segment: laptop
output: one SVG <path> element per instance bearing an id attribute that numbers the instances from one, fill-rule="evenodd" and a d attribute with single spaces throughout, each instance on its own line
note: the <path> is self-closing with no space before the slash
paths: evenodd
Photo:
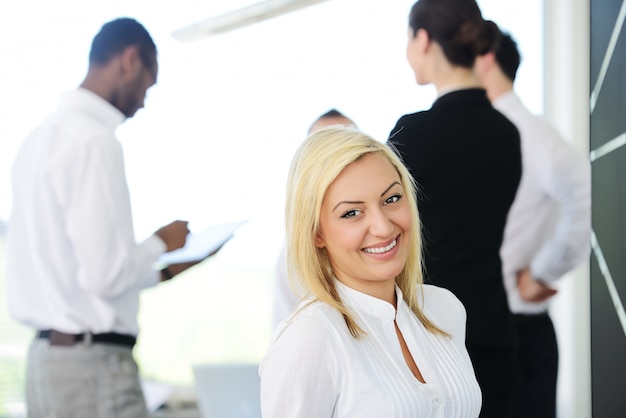
<path id="1" fill-rule="evenodd" d="M 257 363 L 208 363 L 193 366 L 194 384 L 198 405 L 202 418 L 261 418 L 259 364 Z"/>

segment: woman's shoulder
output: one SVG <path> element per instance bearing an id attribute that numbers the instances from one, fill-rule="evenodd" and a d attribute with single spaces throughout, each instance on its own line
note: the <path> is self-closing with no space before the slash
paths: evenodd
<path id="1" fill-rule="evenodd" d="M 343 322 L 344 326 L 343 317 L 333 308 L 325 303 L 313 300 L 309 300 L 301 303 L 295 311 L 291 315 L 281 322 L 275 331 L 273 341 L 277 341 L 281 339 L 294 339 L 299 341 L 308 340 L 310 343 L 312 339 L 319 340 L 327 340 L 332 334 L 331 330 L 336 329 L 338 325 Z"/>
<path id="2" fill-rule="evenodd" d="M 259 371 L 262 382 L 266 382 L 264 391 L 272 397 L 288 392 L 292 395 L 295 386 L 304 396 L 310 391 L 314 391 L 321 388 L 315 386 L 315 382 L 324 381 L 334 388 L 340 375 L 338 371 L 342 363 L 339 359 L 340 353 L 337 337 L 332 325 L 332 313 L 325 304 L 318 302 L 313 302 L 303 307 L 293 316 L 285 320 L 279 325 L 267 350 L 260 363 Z"/>
<path id="3" fill-rule="evenodd" d="M 336 355 L 340 352 L 336 348 L 342 344 L 343 337 L 339 325 L 339 318 L 343 319 L 339 313 L 327 304 L 311 300 L 310 303 L 300 306 L 292 316 L 282 321 L 274 332 L 272 339 L 262 363 L 262 369 L 278 364 L 297 364 L 300 369 L 320 367 L 325 367 L 335 370 L 338 366 Z"/>
<path id="4" fill-rule="evenodd" d="M 422 286 L 424 296 L 423 301 L 425 310 L 440 327 L 446 331 L 454 333 L 460 327 L 465 328 L 466 318 L 466 311 L 464 306 L 460 300 L 449 290 L 438 286 L 426 284 Z"/>
<path id="5" fill-rule="evenodd" d="M 429 110 L 418 112 L 404 115 L 398 119 L 388 138 L 388 142 L 396 144 L 402 144 L 414 147 L 425 143 L 425 138 L 429 136 L 431 132 L 435 132 L 438 126 L 437 117 Z M 421 140 L 416 142 L 415 140 L 418 135 Z"/>
<path id="6" fill-rule="evenodd" d="M 399 118 L 396 124 L 395 130 L 398 130 L 404 127 L 408 128 L 412 128 L 417 126 L 421 126 L 421 124 L 432 119 L 434 113 L 430 110 L 423 110 L 413 113 L 404 115 Z"/>
<path id="7" fill-rule="evenodd" d="M 458 298 L 449 290 L 445 288 L 436 285 L 428 284 L 423 284 L 422 287 L 425 299 L 426 299 L 425 303 L 432 302 L 453 303 L 460 302 Z"/>

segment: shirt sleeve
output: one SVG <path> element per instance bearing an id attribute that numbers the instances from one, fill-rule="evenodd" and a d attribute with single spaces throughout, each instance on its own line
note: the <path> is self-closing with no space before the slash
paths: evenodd
<path id="1" fill-rule="evenodd" d="M 79 155 L 72 179 L 60 182 L 59 186 L 72 188 L 66 195 L 72 198 L 65 203 L 67 216 L 67 230 L 76 262 L 79 284 L 87 290 L 102 297 L 114 297 L 133 287 L 144 287 L 157 282 L 157 274 L 152 267 L 157 258 L 165 249 L 164 243 L 157 237 L 151 237 L 138 246 L 135 240 L 128 189 L 126 181 L 123 156 L 121 146 L 116 140 L 96 137 L 85 141 L 77 151 Z"/>
<path id="2" fill-rule="evenodd" d="M 339 390 L 337 364 L 334 354 L 331 330 L 323 318 L 310 316 L 300 313 L 276 332 L 276 336 L 260 365 L 262 417 L 267 418 L 309 418 L 332 417 Z"/>
<path id="3" fill-rule="evenodd" d="M 543 165 L 547 168 L 541 174 L 545 189 L 550 198 L 559 203 L 560 207 L 560 215 L 553 233 L 545 242 L 531 261 L 530 269 L 533 276 L 543 281 L 550 282 L 559 278 L 584 260 L 590 252 L 591 216 L 591 170 L 589 161 L 579 154 L 568 144 L 557 137 L 551 148 L 548 162 Z"/>

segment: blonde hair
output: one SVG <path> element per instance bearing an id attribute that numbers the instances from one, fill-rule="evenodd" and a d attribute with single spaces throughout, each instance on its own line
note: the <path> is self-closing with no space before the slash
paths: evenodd
<path id="1" fill-rule="evenodd" d="M 288 179 L 285 215 L 288 251 L 288 268 L 290 279 L 297 278 L 300 282 L 301 287 L 317 300 L 328 304 L 342 314 L 349 330 L 354 338 L 360 338 L 364 332 L 357 324 L 352 314 L 339 297 L 331 265 L 325 249 L 315 246 L 315 239 L 320 227 L 320 215 L 322 203 L 327 189 L 346 167 L 367 154 L 376 153 L 386 158 L 398 172 L 404 193 L 408 201 L 411 212 L 412 221 L 409 253 L 403 270 L 396 278 L 396 284 L 401 289 L 405 302 L 429 331 L 435 334 L 448 335 L 425 316 L 422 309 L 423 301 L 418 300 L 418 288 L 423 299 L 421 288 L 423 281 L 421 258 L 421 246 L 420 223 L 417 208 L 415 183 L 402 161 L 390 147 L 353 128 L 345 127 L 328 127 L 315 132 L 308 136 L 297 151 L 292 161 Z"/>

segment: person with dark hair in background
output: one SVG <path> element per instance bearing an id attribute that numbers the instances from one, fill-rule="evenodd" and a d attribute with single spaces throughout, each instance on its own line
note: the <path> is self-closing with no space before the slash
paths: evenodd
<path id="1" fill-rule="evenodd" d="M 352 126 L 356 127 L 356 124 L 349 118 L 341 112 L 333 108 L 324 113 L 317 118 L 311 125 L 308 130 L 307 134 L 310 134 L 322 128 L 334 125 L 348 126 Z"/>
<path id="2" fill-rule="evenodd" d="M 273 320 L 274 328 L 293 311 L 304 296 L 298 287 L 295 280 L 290 280 L 287 268 L 287 249 L 285 243 L 282 244 L 275 268 L 274 297 Z M 333 108 L 319 116 L 310 126 L 307 133 L 310 134 L 323 128 L 336 125 L 357 127 L 352 120 L 336 109 Z"/>
<path id="3" fill-rule="evenodd" d="M 92 42 L 87 75 L 79 88 L 66 94 L 58 107 L 26 138 L 17 155 L 12 170 L 13 207 L 8 232 L 8 305 L 13 318 L 38 330 L 36 337 L 29 347 L 25 389 L 29 417 L 147 417 L 147 411 L 136 365 L 132 353 L 138 331 L 137 317 L 140 290 L 169 279 L 195 263 L 175 264 L 159 272 L 152 267 L 161 253 L 183 247 L 189 232 L 186 221 L 175 221 L 159 229 L 139 245 L 135 240 L 128 187 L 126 182 L 122 147 L 115 135 L 116 128 L 143 107 L 147 90 L 156 83 L 158 70 L 156 46 L 146 29 L 133 18 L 119 18 L 104 24 Z"/>
<path id="4" fill-rule="evenodd" d="M 419 195 L 418 206 L 423 220 L 425 281 L 451 290 L 464 303 L 468 318 L 466 343 L 483 393 L 482 417 L 504 418 L 512 416 L 512 404 L 517 376 L 517 340 L 513 319 L 504 289 L 499 251 L 502 241 L 507 215 L 516 194 L 522 171 L 519 132 L 513 124 L 493 107 L 473 71 L 476 58 L 494 49 L 499 41 L 500 31 L 495 23 L 483 19 L 480 9 L 474 0 L 419 0 L 412 7 L 409 17 L 407 57 L 419 85 L 435 84 L 438 97 L 429 110 L 402 116 L 391 131 L 389 141 L 397 146 L 418 185 Z"/>
<path id="5" fill-rule="evenodd" d="M 589 161 L 564 140 L 556 130 L 544 119 L 531 113 L 514 92 L 513 88 L 521 58 L 515 40 L 508 34 L 504 34 L 497 49 L 479 58 L 476 64 L 476 71 L 493 105 L 516 125 L 521 135 L 522 146 L 523 174 L 517 194 L 508 216 L 501 252 L 505 287 L 517 329 L 517 334 L 520 344 L 520 376 L 513 417 L 556 418 L 558 351 L 556 335 L 548 311 L 549 301 L 556 291 L 551 285 L 587 258 L 590 252 L 591 218 L 591 171 Z"/>

